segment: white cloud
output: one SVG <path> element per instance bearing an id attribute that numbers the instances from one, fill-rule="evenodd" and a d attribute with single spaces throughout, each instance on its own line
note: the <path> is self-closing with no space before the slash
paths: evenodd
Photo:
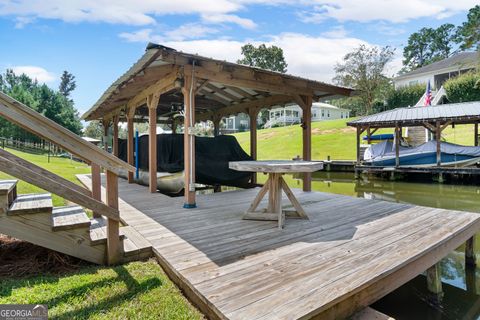
<path id="1" fill-rule="evenodd" d="M 285 33 L 271 37 L 270 41 L 265 42 L 268 45 L 275 45 L 282 48 L 288 65 L 288 73 L 321 81 L 330 82 L 334 76 L 334 72 L 333 68 L 336 62 L 340 62 L 343 56 L 361 44 L 367 43 L 357 38 L 329 38 L 322 36 L 311 36 L 295 33 Z M 224 39 L 212 40 L 172 41 L 161 44 L 186 52 L 227 61 L 234 62 L 241 57 L 241 46 L 248 42 L 257 45 L 264 42 L 253 41 L 239 41 Z"/>
<path id="2" fill-rule="evenodd" d="M 333 2 L 330 0 L 309 0 L 308 3 L 313 6 L 313 10 L 302 10 L 300 14 L 302 21 L 310 23 L 321 22 L 328 18 L 332 18 L 341 21 L 353 21 L 366 22 L 378 20 L 383 20 L 396 23 L 405 22 L 412 19 L 424 17 L 432 17 L 440 19 L 445 18 L 473 7 L 478 4 L 478 0 L 458 0 L 454 1 L 448 0 L 438 0 L 434 1 L 428 0 L 365 0 L 361 1 L 355 0 L 337 0 Z"/>
<path id="3" fill-rule="evenodd" d="M 185 40 L 201 38 L 207 35 L 217 33 L 218 30 L 207 26 L 195 23 L 187 23 L 177 28 L 169 30 L 164 31 L 160 33 L 156 33 L 153 29 L 149 28 L 142 29 L 132 32 L 124 32 L 119 34 L 119 37 L 128 41 L 129 42 L 148 42 L 163 43 L 167 41 L 181 41 Z"/>
<path id="4" fill-rule="evenodd" d="M 322 33 L 323 36 L 331 38 L 343 38 L 347 37 L 348 33 L 346 29 L 342 26 L 337 26 L 335 27 L 334 27 L 328 31 Z"/>
<path id="5" fill-rule="evenodd" d="M 236 15 L 228 14 L 203 14 L 202 16 L 202 20 L 207 23 L 226 23 L 224 22 L 232 23 L 236 24 L 244 28 L 249 29 L 253 29 L 257 26 L 255 22 L 254 22 L 250 19 L 242 18 Z"/>
<path id="6" fill-rule="evenodd" d="M 16 66 L 10 67 L 8 68 L 13 70 L 15 74 L 19 75 L 21 74 L 25 74 L 30 77 L 30 78 L 35 79 L 40 83 L 48 83 L 52 82 L 56 80 L 56 77 L 54 73 L 52 73 L 41 67 L 35 66 L 30 66 L 26 65 L 28 66 Z"/>

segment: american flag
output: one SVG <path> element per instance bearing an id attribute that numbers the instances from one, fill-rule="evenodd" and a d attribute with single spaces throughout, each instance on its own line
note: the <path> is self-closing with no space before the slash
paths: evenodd
<path id="1" fill-rule="evenodd" d="M 423 105 L 427 106 L 431 106 L 432 100 L 432 94 L 430 86 L 430 82 L 428 81 L 427 83 L 425 95 L 425 101 L 424 99 L 425 104 Z"/>

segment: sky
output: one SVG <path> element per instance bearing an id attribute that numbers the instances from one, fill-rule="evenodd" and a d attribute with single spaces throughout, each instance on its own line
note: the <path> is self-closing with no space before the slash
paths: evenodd
<path id="1" fill-rule="evenodd" d="M 0 0 L 0 72 L 11 68 L 17 73 L 24 73 L 54 88 L 58 87 L 60 76 L 65 69 L 76 76 L 77 88 L 72 95 L 77 109 L 82 113 L 89 109 L 109 86 L 134 63 L 142 56 L 148 42 L 155 42 L 183 51 L 234 62 L 241 57 L 241 46 L 246 43 L 274 45 L 282 47 L 288 66 L 288 73 L 330 83 L 334 75 L 334 66 L 346 54 L 362 44 L 377 46 L 390 46 L 397 51 L 387 71 L 387 75 L 392 76 L 401 68 L 402 51 L 409 35 L 423 27 L 436 27 L 447 22 L 457 25 L 466 20 L 467 11 L 477 4 L 479 0 L 296 0 L 51 0 Z"/>

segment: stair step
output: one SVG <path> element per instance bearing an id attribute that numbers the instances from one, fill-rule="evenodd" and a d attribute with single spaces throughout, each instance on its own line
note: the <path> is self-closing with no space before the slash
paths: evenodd
<path id="1" fill-rule="evenodd" d="M 67 206 L 65 207 L 59 207 L 53 208 L 52 217 L 52 230 L 55 231 L 66 230 L 70 230 L 80 228 L 86 228 L 90 227 L 91 222 L 89 218 L 83 208 L 79 206 Z"/>
<path id="2" fill-rule="evenodd" d="M 18 180 L 0 180 L 0 196 L 2 195 L 6 195 L 9 193 L 16 187 Z"/>
<path id="3" fill-rule="evenodd" d="M 51 194 L 27 194 L 23 195 L 18 195 L 16 199 L 13 202 L 7 213 L 9 215 L 29 214 L 38 213 L 52 213 L 53 206 L 52 201 Z"/>
<path id="4" fill-rule="evenodd" d="M 91 245 L 96 246 L 94 245 L 105 244 L 107 243 L 107 229 L 106 220 L 102 218 L 96 218 L 98 219 L 93 219 L 91 220 L 90 231 L 90 235 Z M 121 226 L 120 231 L 120 238 L 122 241 L 125 237 L 124 231 L 121 229 L 123 229 Z"/>
<path id="5" fill-rule="evenodd" d="M 124 255 L 127 259 L 126 260 L 130 260 L 129 257 L 133 258 L 132 260 L 147 258 L 153 254 L 152 249 L 152 245 L 144 238 L 133 228 L 130 226 L 126 226 L 121 228 L 121 229 L 125 235 L 124 243 Z"/>

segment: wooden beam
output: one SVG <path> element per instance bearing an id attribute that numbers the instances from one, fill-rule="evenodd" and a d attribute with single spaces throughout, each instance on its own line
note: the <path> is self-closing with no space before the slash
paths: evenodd
<path id="1" fill-rule="evenodd" d="M 312 133 L 311 126 L 311 114 L 312 100 L 312 96 L 306 96 L 301 99 L 304 103 L 303 112 L 302 137 L 303 141 L 303 161 L 311 161 L 311 137 Z M 304 173 L 303 182 L 303 191 L 311 191 L 311 173 Z"/>
<path id="2" fill-rule="evenodd" d="M 258 98 L 255 96 L 240 88 L 233 86 L 226 86 L 226 88 L 230 89 L 230 90 L 235 92 L 243 97 L 242 99 L 244 99 L 246 98 L 250 100 L 254 100 Z"/>
<path id="3" fill-rule="evenodd" d="M 103 146 L 105 151 L 108 152 L 109 152 L 108 143 L 108 134 L 110 122 L 109 120 L 104 119 L 103 121 L 102 119 L 103 133 L 103 141 L 104 145 Z"/>
<path id="4" fill-rule="evenodd" d="M 147 104 L 149 112 L 149 189 L 151 193 L 157 193 L 157 107 L 160 97 L 160 93 L 156 93 L 149 96 L 147 100 Z"/>
<path id="5" fill-rule="evenodd" d="M 227 88 L 220 88 L 209 83 L 205 87 L 210 90 L 218 94 L 220 94 L 234 102 L 240 103 L 243 101 L 242 98 L 238 98 L 238 97 L 230 93 L 225 90 Z"/>
<path id="6" fill-rule="evenodd" d="M 399 151 L 400 147 L 400 129 L 398 125 L 395 128 L 395 166 L 398 167 L 399 167 L 400 163 Z"/>
<path id="7" fill-rule="evenodd" d="M 473 238 L 469 238 L 465 244 L 465 264 L 468 266 L 476 266 L 476 236 L 471 237 Z"/>
<path id="8" fill-rule="evenodd" d="M 194 77 L 192 77 L 192 66 L 185 66 L 184 73 L 184 84 L 182 91 L 184 98 L 185 113 L 184 122 L 184 175 L 185 179 L 184 204 L 184 208 L 196 208 L 195 183 L 195 136 L 193 130 L 195 123 L 195 90 L 191 89 L 196 87 L 196 81 Z"/>
<path id="9" fill-rule="evenodd" d="M 130 165 L 134 166 L 134 117 L 129 115 L 127 118 L 127 161 Z M 134 173 L 130 171 L 128 173 L 128 181 L 129 183 L 133 183 L 134 179 Z"/>
<path id="10" fill-rule="evenodd" d="M 119 130 L 118 126 L 119 122 L 119 115 L 115 115 L 112 120 L 113 131 L 113 135 L 112 144 L 113 144 L 112 149 L 114 156 L 118 157 L 119 152 L 118 145 Z"/>
<path id="11" fill-rule="evenodd" d="M 356 127 L 356 164 L 359 165 L 360 165 L 361 160 L 360 157 L 360 141 L 361 131 L 361 127 Z"/>
<path id="12" fill-rule="evenodd" d="M 371 135 L 370 128 L 368 125 L 367 130 L 367 144 L 369 144 L 370 146 L 371 142 Z"/>
<path id="13" fill-rule="evenodd" d="M 92 188 L 91 194 L 94 199 L 100 202 L 102 201 L 101 198 L 101 170 L 100 166 L 92 162 L 91 166 Z M 101 213 L 96 211 L 93 212 L 93 217 L 95 218 L 99 218 L 101 217 Z"/>
<path id="14" fill-rule="evenodd" d="M 160 79 L 154 84 L 146 88 L 139 93 L 134 97 L 128 101 L 127 106 L 129 108 L 135 108 L 142 104 L 144 104 L 149 96 L 156 94 L 162 94 L 171 90 L 175 88 L 175 81 L 178 76 L 179 67 L 172 67 L 172 71 Z"/>
<path id="15" fill-rule="evenodd" d="M 248 113 L 248 110 L 252 108 L 268 108 L 278 104 L 286 103 L 294 101 L 294 99 L 292 96 L 284 95 L 275 95 L 264 98 L 245 102 L 238 104 L 232 105 L 222 108 L 215 110 L 215 114 L 221 117 L 239 113 Z M 198 121 L 204 121 L 209 119 L 213 116 L 213 112 L 209 112 L 207 113 L 198 115 Z"/>
<path id="16" fill-rule="evenodd" d="M 441 164 L 441 130 L 440 123 L 438 120 L 436 123 L 436 128 L 435 132 L 436 138 L 436 162 L 437 166 L 440 166 Z"/>
<path id="17" fill-rule="evenodd" d="M 215 93 L 210 92 L 204 88 L 202 88 L 198 93 L 199 95 L 203 95 L 208 98 L 216 101 L 221 103 L 226 106 L 230 105 L 231 103 L 231 101 L 229 101 L 221 97 L 214 94 Z"/>
<path id="18" fill-rule="evenodd" d="M 435 126 L 427 122 L 422 123 L 422 125 L 427 129 L 433 134 L 434 134 L 436 130 Z"/>
<path id="19" fill-rule="evenodd" d="M 119 229 L 120 225 L 118 220 L 107 219 L 107 263 L 111 265 L 117 264 L 120 260 L 121 254 L 121 250 Z M 118 210 L 118 176 L 114 173 L 108 170 L 107 169 L 106 176 L 106 193 L 107 205 L 113 209 Z"/>
<path id="20" fill-rule="evenodd" d="M 474 146 L 478 146 L 479 144 L 479 126 L 477 121 L 474 125 Z"/>
<path id="21" fill-rule="evenodd" d="M 438 303 L 442 301 L 443 295 L 442 285 L 441 278 L 441 270 L 440 265 L 441 264 L 437 263 L 436 264 L 427 269 L 426 273 L 427 275 L 427 287 L 428 291 L 432 294 L 433 300 L 433 302 Z"/>
<path id="22" fill-rule="evenodd" d="M 250 156 L 251 156 L 253 160 L 257 160 L 257 123 L 258 111 L 260 111 L 256 108 L 252 108 L 250 109 L 249 109 L 250 131 Z M 257 183 L 257 174 L 253 172 L 252 177 L 252 183 L 255 184 Z"/>

